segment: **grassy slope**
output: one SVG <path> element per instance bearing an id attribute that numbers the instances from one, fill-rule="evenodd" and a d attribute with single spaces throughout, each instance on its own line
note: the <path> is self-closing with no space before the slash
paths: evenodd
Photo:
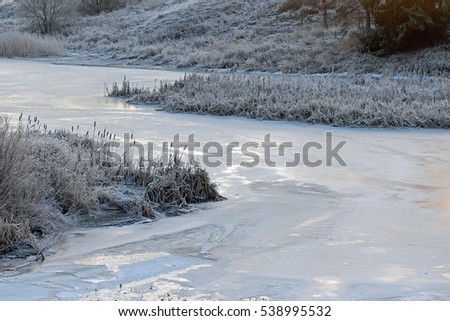
<path id="1" fill-rule="evenodd" d="M 112 59 L 122 59 L 131 64 L 205 68 L 234 68 L 246 70 L 296 72 L 308 73 L 340 71 L 348 72 L 417 71 L 450 72 L 450 52 L 444 48 L 428 50 L 417 53 L 397 55 L 387 58 L 379 58 L 357 52 L 357 40 L 348 36 L 339 39 L 339 28 L 335 27 L 325 30 L 321 27 L 321 16 L 312 14 L 301 19 L 290 19 L 288 14 L 277 14 L 278 8 L 283 1 L 279 0 L 260 1 L 256 0 L 231 0 L 229 1 L 186 1 L 170 5 L 165 1 L 145 1 L 141 4 L 102 16 L 84 19 L 82 26 L 69 39 L 75 50 L 85 50 L 92 53 L 105 54 Z"/>
<path id="2" fill-rule="evenodd" d="M 130 4 L 127 8 L 100 16 L 79 18 L 66 29 L 68 48 L 78 55 L 74 63 L 81 61 L 85 63 L 136 65 L 148 67 L 154 66 L 190 68 L 232 68 L 253 71 L 281 71 L 289 73 L 346 72 L 420 72 L 424 71 L 439 74 L 450 72 L 450 51 L 445 47 L 430 49 L 419 52 L 396 55 L 386 58 L 376 58 L 371 55 L 358 53 L 357 40 L 349 35 L 341 37 L 339 27 L 333 26 L 328 30 L 321 28 L 321 15 L 307 15 L 300 19 L 291 19 L 290 14 L 278 14 L 278 9 L 283 0 L 231 0 L 227 1 L 217 0 L 210 1 L 188 0 L 144 0 L 138 4 Z M 11 23 L 11 13 L 2 15 L 6 17 L 4 29 L 18 28 Z"/>

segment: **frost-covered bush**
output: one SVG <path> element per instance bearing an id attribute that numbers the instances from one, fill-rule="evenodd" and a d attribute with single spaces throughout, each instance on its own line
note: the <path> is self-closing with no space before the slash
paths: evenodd
<path id="1" fill-rule="evenodd" d="M 0 56 L 17 57 L 40 55 L 48 56 L 49 55 L 59 55 L 64 52 L 65 44 L 63 40 L 48 36 L 43 36 L 26 33 L 10 31 L 0 34 Z"/>
<path id="2" fill-rule="evenodd" d="M 284 120 L 301 121 L 312 124 L 326 124 L 338 126 L 367 127 L 405 127 L 450 128 L 450 80 L 444 77 L 426 78 L 413 76 L 409 77 L 381 77 L 344 75 L 340 76 L 267 76 L 232 74 L 214 74 L 210 75 L 189 75 L 173 84 L 163 83 L 157 91 L 142 90 L 131 96 L 130 102 L 153 103 L 160 103 L 166 111 L 200 113 L 218 115 L 231 115 L 270 120 Z"/>

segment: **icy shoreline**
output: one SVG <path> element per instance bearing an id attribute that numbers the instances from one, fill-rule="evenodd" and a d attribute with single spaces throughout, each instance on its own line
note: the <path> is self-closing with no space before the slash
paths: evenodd
<path id="1" fill-rule="evenodd" d="M 450 255 L 447 247 L 450 228 L 448 223 L 450 159 L 447 130 L 399 129 L 353 129 L 285 122 L 258 121 L 233 117 L 218 117 L 158 112 L 154 107 L 125 104 L 122 100 L 104 98 L 103 85 L 123 78 L 124 69 L 67 66 L 25 61 L 0 59 L 0 111 L 13 117 L 23 114 L 40 115 L 52 128 L 71 127 L 74 123 L 87 130 L 95 119 L 116 132 L 126 133 L 131 127 L 139 141 L 153 140 L 158 147 L 178 133 L 184 138 L 193 133 L 202 144 L 212 140 L 225 144 L 235 141 L 260 141 L 269 132 L 277 142 L 291 141 L 296 147 L 312 141 L 322 142 L 326 131 L 332 131 L 336 139 L 348 142 L 342 154 L 348 165 L 312 169 L 302 165 L 294 168 L 260 166 L 256 168 L 222 167 L 210 170 L 211 178 L 220 184 L 221 192 L 229 201 L 201 206 L 199 210 L 184 216 L 161 220 L 155 223 L 72 231 L 42 264 L 30 261 L 0 262 L 0 300 L 108 300 L 160 300 L 169 298 L 235 300 L 254 298 L 269 298 L 273 300 L 449 300 Z M 182 77 L 182 73 L 128 69 L 125 73 L 136 82 L 150 86 Z M 52 74 L 48 82 L 42 82 L 42 74 Z M 247 159 L 236 154 L 236 164 Z M 290 153 L 279 161 L 291 160 Z M 322 157 L 319 150 L 313 157 Z"/>

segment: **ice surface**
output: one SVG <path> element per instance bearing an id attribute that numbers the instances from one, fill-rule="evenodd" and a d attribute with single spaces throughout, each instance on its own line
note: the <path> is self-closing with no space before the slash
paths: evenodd
<path id="1" fill-rule="evenodd" d="M 223 166 L 209 169 L 213 180 L 220 184 L 222 193 L 229 201 L 204 205 L 198 211 L 179 217 L 163 219 L 151 224 L 77 230 L 69 233 L 62 244 L 51 250 L 56 252 L 41 264 L 29 260 L 0 262 L 0 300 L 46 300 L 109 299 L 130 300 L 171 298 L 236 300 L 265 297 L 277 300 L 394 300 L 450 299 L 449 281 L 450 269 L 450 157 L 449 132 L 444 130 L 345 129 L 283 122 L 265 122 L 240 118 L 174 114 L 157 111 L 157 107 L 127 105 L 122 100 L 104 98 L 103 84 L 119 81 L 126 75 L 132 81 L 148 86 L 163 80 L 175 80 L 183 74 L 163 71 L 63 66 L 18 60 L 0 59 L 0 113 L 17 118 L 20 113 L 35 115 L 52 128 L 80 126 L 80 132 L 90 130 L 94 121 L 119 135 L 132 132 L 140 142 L 169 143 L 178 132 L 183 139 L 194 132 L 198 142 L 216 141 L 224 145 L 234 142 L 262 141 L 269 132 L 276 143 L 293 142 L 297 153 L 306 142 L 316 141 L 324 145 L 326 132 L 333 132 L 335 142 L 347 140 L 341 154 L 348 166 L 309 168 L 303 165 L 291 169 L 281 165 L 291 154 L 277 158 L 278 166 L 274 168 L 263 165 L 253 168 Z M 235 164 L 249 159 L 236 153 L 233 160 Z M 311 157 L 323 158 L 323 151 L 316 151 Z"/>

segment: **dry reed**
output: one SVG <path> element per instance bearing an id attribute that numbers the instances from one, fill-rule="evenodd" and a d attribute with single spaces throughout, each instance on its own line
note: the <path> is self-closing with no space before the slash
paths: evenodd
<path id="1" fill-rule="evenodd" d="M 109 162 L 109 150 L 104 148 L 104 144 L 115 137 L 106 130 L 100 131 L 94 122 L 93 132 L 80 135 L 75 131 L 61 130 L 51 131 L 36 118 L 23 119 L 21 114 L 19 123 L 13 126 L 10 121 L 0 117 L 0 189 L 0 254 L 16 250 L 24 246 L 32 246 L 37 254 L 41 249 L 42 240 L 65 230 L 70 224 L 93 225 L 99 224 L 96 214 L 110 219 L 111 223 L 138 220 L 142 217 L 155 219 L 157 212 L 168 213 L 172 215 L 182 213 L 193 204 L 222 200 L 216 186 L 211 181 L 206 171 L 193 164 L 182 165 L 178 157 L 171 158 L 167 164 L 154 161 L 137 164 L 131 159 L 123 157 L 121 164 L 113 164 Z"/>

